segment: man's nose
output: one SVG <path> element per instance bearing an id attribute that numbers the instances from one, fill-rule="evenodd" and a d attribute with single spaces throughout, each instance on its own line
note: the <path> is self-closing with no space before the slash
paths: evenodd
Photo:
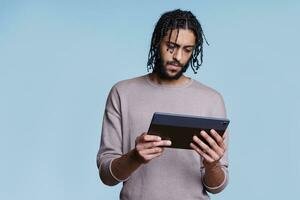
<path id="1" fill-rule="evenodd" d="M 173 54 L 173 59 L 176 60 L 181 63 L 182 57 L 182 50 L 180 49 L 176 49 Z"/>

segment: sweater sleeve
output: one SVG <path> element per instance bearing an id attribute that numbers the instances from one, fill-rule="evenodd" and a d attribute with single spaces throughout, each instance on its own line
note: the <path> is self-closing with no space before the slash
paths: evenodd
<path id="1" fill-rule="evenodd" d="M 208 192 L 215 194 L 220 192 L 227 186 L 229 177 L 228 166 L 228 141 L 229 135 L 228 128 L 225 133 L 227 136 L 225 140 L 225 143 L 227 148 L 224 155 L 220 160 L 221 169 L 222 169 L 225 175 L 224 181 L 218 186 L 214 187 L 210 187 L 205 184 L 203 180 L 203 179 L 205 172 L 205 168 L 203 167 L 201 168 L 202 180 L 204 187 Z M 213 109 L 213 114 L 212 112 L 213 117 L 226 118 L 226 112 L 224 102 L 222 96 L 219 94 L 218 94 L 215 101 Z"/>
<path id="2" fill-rule="evenodd" d="M 116 178 L 113 174 L 111 170 L 111 164 L 114 159 L 120 157 L 122 154 L 122 123 L 120 111 L 120 101 L 118 93 L 115 85 L 111 90 L 107 99 L 103 120 L 101 138 L 100 147 L 97 156 L 97 165 L 99 172 L 100 178 L 104 184 L 112 186 L 117 184 L 122 181 Z"/>

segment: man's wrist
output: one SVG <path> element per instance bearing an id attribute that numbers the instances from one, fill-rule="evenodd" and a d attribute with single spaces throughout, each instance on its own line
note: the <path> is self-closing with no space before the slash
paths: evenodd
<path id="1" fill-rule="evenodd" d="M 139 155 L 138 154 L 137 150 L 134 148 L 134 149 L 130 151 L 128 155 L 130 160 L 131 160 L 131 164 L 132 163 L 135 165 L 141 165 L 143 164 L 142 160 L 141 160 Z"/>
<path id="2" fill-rule="evenodd" d="M 210 188 L 213 188 L 218 187 L 223 184 L 226 178 L 226 175 L 224 171 L 221 166 L 220 162 L 218 161 L 211 163 L 205 162 L 203 161 L 204 166 L 205 170 L 205 175 L 204 173 L 203 179 L 204 185 Z"/>
<path id="3" fill-rule="evenodd" d="M 220 166 L 220 162 L 218 161 L 210 163 L 204 160 L 203 163 L 205 170 L 206 171 L 219 171 L 221 167 Z"/>

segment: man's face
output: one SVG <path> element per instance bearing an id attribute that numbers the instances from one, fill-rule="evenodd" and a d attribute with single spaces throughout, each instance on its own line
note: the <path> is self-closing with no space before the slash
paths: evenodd
<path id="1" fill-rule="evenodd" d="M 191 30 L 187 29 L 179 29 L 177 40 L 176 39 L 177 33 L 177 29 L 173 30 L 169 42 L 169 38 L 170 30 L 167 34 L 163 39 L 160 45 L 160 63 L 158 71 L 159 74 L 162 79 L 173 80 L 179 79 L 188 66 L 191 56 L 195 46 L 196 39 L 194 34 Z"/>

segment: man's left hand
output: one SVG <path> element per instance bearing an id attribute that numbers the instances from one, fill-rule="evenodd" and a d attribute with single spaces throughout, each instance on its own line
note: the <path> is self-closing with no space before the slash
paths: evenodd
<path id="1" fill-rule="evenodd" d="M 213 166 L 218 163 L 218 162 L 223 156 L 226 150 L 226 145 L 224 141 L 226 137 L 226 133 L 222 136 L 221 136 L 213 129 L 211 129 L 209 134 L 204 131 L 201 131 L 200 133 L 203 139 L 206 140 L 209 145 L 206 144 L 202 141 L 196 136 L 193 137 L 193 141 L 198 145 L 196 145 L 193 143 L 190 144 L 191 148 L 193 148 L 198 154 L 204 158 L 204 164 L 208 166 Z"/>

